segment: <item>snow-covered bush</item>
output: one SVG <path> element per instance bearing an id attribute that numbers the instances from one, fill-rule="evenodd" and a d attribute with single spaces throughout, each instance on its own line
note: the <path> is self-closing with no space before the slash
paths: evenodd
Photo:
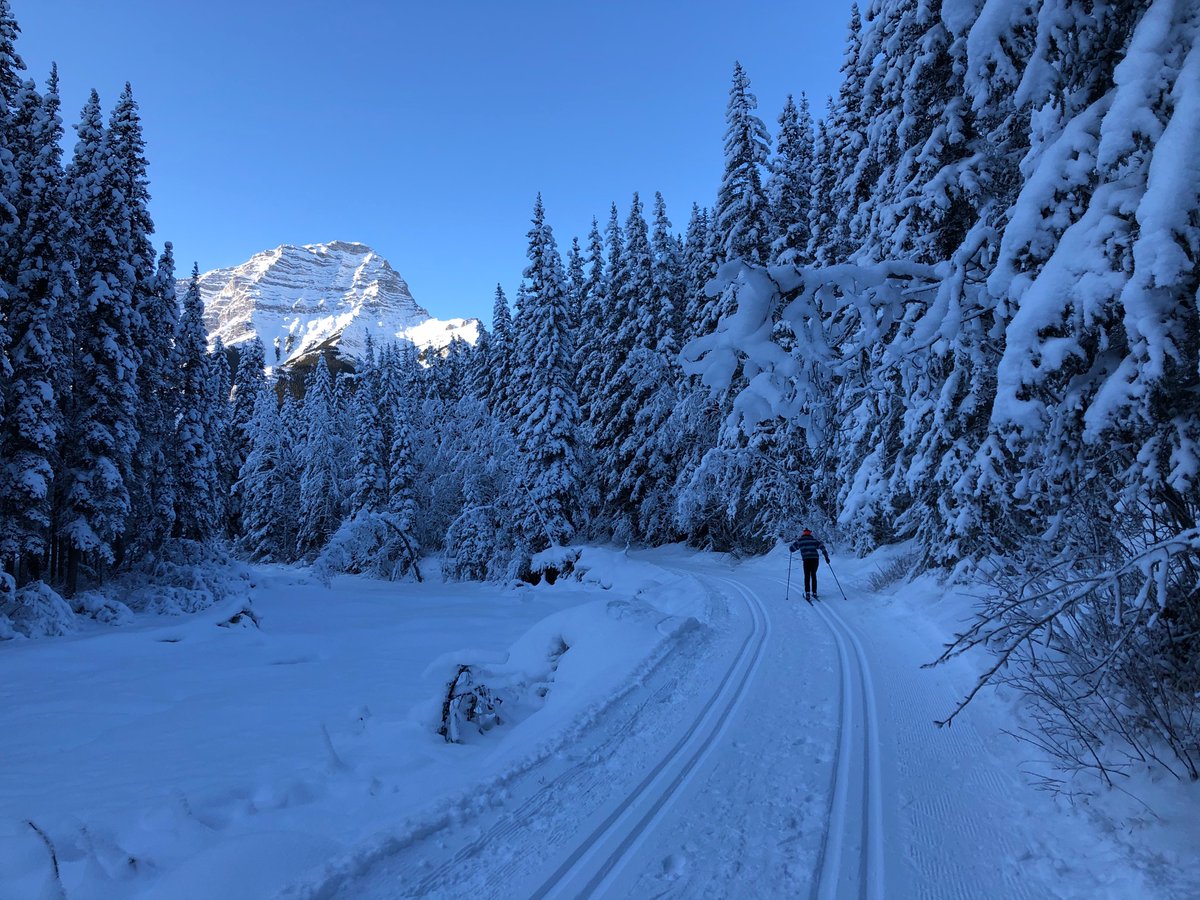
<path id="1" fill-rule="evenodd" d="M 78 624 L 71 606 L 56 592 L 42 581 L 35 581 L 9 594 L 10 599 L 0 608 L 0 639 L 19 635 L 31 638 L 60 636 L 78 631 Z"/>
<path id="2" fill-rule="evenodd" d="M 70 604 L 76 615 L 85 616 L 103 624 L 114 625 L 123 625 L 131 623 L 134 617 L 132 610 L 124 603 L 97 590 L 80 592 L 71 598 Z"/>
<path id="3" fill-rule="evenodd" d="M 1047 752 L 1058 764 L 1069 771 L 1092 770 L 1108 782 L 1134 765 L 1153 761 L 1177 775 L 1196 780 L 1200 775 L 1200 618 L 1195 572 L 1200 568 L 1200 529 L 1192 528 L 1172 538 L 1149 543 L 1139 524 L 1116 524 L 1093 505 L 1083 501 L 1064 526 L 1057 548 L 1029 547 L 1010 557 L 988 561 L 990 591 L 973 626 L 948 647 L 941 660 L 980 645 L 991 647 L 997 659 L 957 709 L 961 709 L 983 685 L 993 681 L 1015 687 L 1031 698 L 1035 727 L 1022 736 Z M 1090 541 L 1094 552 L 1084 555 L 1079 549 Z"/>
<path id="4" fill-rule="evenodd" d="M 136 568 L 108 585 L 108 593 L 120 593 L 129 608 L 137 612 L 171 615 L 182 615 L 200 612 L 229 597 L 245 592 L 245 576 L 225 552 L 214 546 L 194 541 L 180 540 L 171 543 L 159 558 L 142 567 Z"/>
<path id="5" fill-rule="evenodd" d="M 400 517 L 393 513 L 384 511 L 363 510 L 339 527 L 314 563 L 314 571 L 325 580 L 337 573 L 365 574 L 389 580 L 399 580 L 411 574 L 420 582 L 421 576 L 417 560 L 417 547 Z"/>

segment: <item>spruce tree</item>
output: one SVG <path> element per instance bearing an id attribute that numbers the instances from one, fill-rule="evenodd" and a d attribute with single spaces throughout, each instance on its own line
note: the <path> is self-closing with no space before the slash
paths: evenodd
<path id="1" fill-rule="evenodd" d="M 806 262 L 811 235 L 812 184 L 814 165 L 814 146 L 813 125 L 807 97 L 802 93 L 798 107 L 789 93 L 779 120 L 779 130 L 766 193 L 771 204 L 774 235 L 771 248 L 773 261 L 778 264 L 802 264 Z"/>
<path id="2" fill-rule="evenodd" d="M 56 319 L 70 307 L 74 286 L 68 245 L 70 226 L 59 142 L 61 131 L 53 104 L 42 99 L 31 81 L 20 88 L 5 128 L 13 156 L 13 210 L 16 216 L 1 277 L 9 285 L 6 329 L 10 342 L 8 387 L 0 397 L 0 452 L 7 463 L 0 472 L 0 554 L 11 565 L 18 582 L 39 576 L 49 537 L 53 482 L 61 423 L 61 379 L 54 373 L 64 361 L 55 356 Z"/>
<path id="3" fill-rule="evenodd" d="M 176 486 L 175 535 L 188 540 L 205 541 L 216 533 L 218 526 L 218 439 L 217 385 L 207 345 L 207 335 L 203 320 L 203 305 L 200 293 L 198 267 L 194 266 L 184 300 L 175 346 L 179 391 L 179 411 L 175 434 Z"/>
<path id="4" fill-rule="evenodd" d="M 300 557 L 313 558 L 322 549 L 341 522 L 341 486 L 338 479 L 339 464 L 336 437 L 334 387 L 325 354 L 321 354 L 306 386 L 303 415 L 305 435 L 300 484 L 298 533 L 296 551 Z"/>
<path id="5" fill-rule="evenodd" d="M 750 91 L 750 83 L 740 63 L 736 63 L 726 112 L 725 153 L 725 167 L 718 195 L 715 218 L 723 260 L 741 259 L 749 263 L 760 264 L 768 262 L 771 233 L 770 205 L 763 186 L 762 177 L 768 163 L 770 140 L 766 127 L 754 113 L 758 101 Z"/>
<path id="6" fill-rule="evenodd" d="M 282 554 L 279 538 L 279 524 L 290 520 L 290 515 L 278 508 L 280 480 L 288 475 L 283 471 L 281 454 L 284 429 L 274 391 L 267 389 L 259 392 L 255 400 L 253 413 L 243 429 L 247 439 L 247 455 L 240 469 L 237 491 L 242 503 L 239 542 L 244 551 L 255 559 L 290 559 L 291 546 Z"/>
<path id="7" fill-rule="evenodd" d="M 519 414 L 519 436 L 524 464 L 528 503 L 520 526 L 529 547 L 534 551 L 568 542 L 583 523 L 579 500 L 579 469 L 577 443 L 578 404 L 571 380 L 571 358 L 567 325 L 569 314 L 562 262 L 539 194 L 536 202 L 529 237 L 528 260 L 518 306 L 519 316 L 517 383 L 525 385 L 524 401 Z"/>
<path id="8" fill-rule="evenodd" d="M 490 337 L 487 363 L 490 369 L 490 394 L 487 400 L 489 408 L 494 415 L 502 419 L 511 417 L 514 413 L 513 383 L 512 372 L 515 361 L 515 350 L 512 320 L 507 299 L 501 286 L 497 284 L 494 298 L 492 331 Z"/>
<path id="9" fill-rule="evenodd" d="M 80 232 L 77 245 L 81 301 L 77 327 L 79 351 L 65 461 L 67 487 L 61 533 L 69 548 L 67 591 L 75 590 L 81 557 L 103 565 L 114 562 L 128 519 L 132 456 L 138 440 L 136 429 L 138 356 L 133 349 L 137 315 L 134 305 L 134 249 L 129 227 L 133 217 L 126 203 L 124 162 L 114 151 L 102 124 L 99 97 L 93 90 L 77 127 L 79 138 L 68 175 L 70 209 Z"/>
<path id="10" fill-rule="evenodd" d="M 182 412 L 180 404 L 180 370 L 175 341 L 180 325 L 173 245 L 167 241 L 159 258 L 152 292 L 143 312 L 144 330 L 147 340 L 142 349 L 139 382 L 141 396 L 138 411 L 139 446 L 134 460 L 135 477 L 133 503 L 135 527 L 131 538 L 140 553 L 155 553 L 174 531 L 176 499 L 175 486 L 179 473 L 175 464 L 177 416 Z"/>
<path id="11" fill-rule="evenodd" d="M 260 394 L 272 389 L 265 372 L 265 351 L 261 340 L 257 336 L 238 345 L 237 366 L 233 381 L 229 431 L 230 449 L 230 465 L 236 476 L 242 470 L 251 448 L 251 426 Z M 243 531 L 239 521 L 246 503 L 236 480 L 231 489 L 228 509 L 231 533 L 235 536 Z"/>
<path id="12" fill-rule="evenodd" d="M 18 97 L 22 89 L 23 80 L 21 74 L 27 67 L 16 49 L 16 41 L 21 29 L 12 13 L 9 0 L 0 0 L 0 99 L 3 103 L 3 114 L 7 115 L 19 107 Z"/>

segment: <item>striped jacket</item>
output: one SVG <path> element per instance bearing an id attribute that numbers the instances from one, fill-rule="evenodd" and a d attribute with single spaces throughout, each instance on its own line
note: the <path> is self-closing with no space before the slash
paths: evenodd
<path id="1" fill-rule="evenodd" d="M 801 537 L 790 546 L 793 553 L 799 551 L 801 555 L 802 559 L 810 559 L 815 560 L 819 558 L 819 554 L 824 556 L 828 562 L 828 554 L 822 542 L 810 534 Z"/>

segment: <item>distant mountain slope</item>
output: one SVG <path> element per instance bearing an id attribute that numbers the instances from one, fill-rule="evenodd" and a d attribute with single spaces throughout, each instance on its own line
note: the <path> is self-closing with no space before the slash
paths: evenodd
<path id="1" fill-rule="evenodd" d="M 301 246 L 285 245 L 257 254 L 241 265 L 203 273 L 200 284 L 210 338 L 220 337 L 229 346 L 258 336 L 265 346 L 268 365 L 292 364 L 320 349 L 335 347 L 342 356 L 354 357 L 362 352 L 368 332 L 378 345 L 401 337 L 421 346 L 445 347 L 455 335 L 474 344 L 480 323 L 475 319 L 436 320 L 414 300 L 405 281 L 382 256 L 363 244 L 339 241 Z M 185 278 L 177 284 L 181 298 L 189 283 Z"/>

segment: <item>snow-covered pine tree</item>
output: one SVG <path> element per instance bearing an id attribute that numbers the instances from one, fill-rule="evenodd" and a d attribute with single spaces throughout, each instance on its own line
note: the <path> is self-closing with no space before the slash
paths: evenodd
<path id="1" fill-rule="evenodd" d="M 605 273 L 605 248 L 597 221 L 594 217 L 589 232 L 586 262 L 586 276 L 582 291 L 579 319 L 576 330 L 574 369 L 576 373 L 576 385 L 579 399 L 581 424 L 585 430 L 590 430 L 593 418 L 593 403 L 599 393 L 604 371 L 602 348 L 607 335 L 606 308 L 607 279 Z"/>
<path id="2" fill-rule="evenodd" d="M 716 273 L 716 260 L 708 211 L 694 203 L 685 236 L 683 259 L 684 299 L 680 337 L 680 345 L 709 330 L 716 323 L 706 321 L 705 314 L 712 304 L 705 292 L 705 287 Z"/>
<path id="3" fill-rule="evenodd" d="M 455 444 L 447 448 L 446 459 L 455 469 L 462 486 L 463 501 L 459 513 L 449 525 L 445 535 L 446 558 L 443 570 L 449 577 L 460 579 L 495 580 L 512 576 L 519 538 L 515 529 L 519 509 L 526 503 L 519 481 L 521 474 L 517 449 L 511 429 L 488 412 L 485 405 L 469 400 L 457 406 Z"/>
<path id="4" fill-rule="evenodd" d="M 577 399 L 571 379 L 572 364 L 567 326 L 569 315 L 562 262 L 539 194 L 536 201 L 529 237 L 528 260 L 518 304 L 517 366 L 514 381 L 525 386 L 525 399 L 519 414 L 519 435 L 528 501 L 520 528 L 533 552 L 568 542 L 583 523 L 583 511 L 579 502 L 578 421 Z"/>
<path id="5" fill-rule="evenodd" d="M 584 255 L 578 237 L 573 237 L 571 248 L 568 254 L 565 282 L 568 298 L 569 319 L 567 324 L 571 362 L 571 383 L 578 392 L 578 374 L 577 365 L 579 336 L 586 303 L 587 280 Z"/>
<path id="6" fill-rule="evenodd" d="M 244 532 L 240 521 L 245 501 L 239 486 L 241 472 L 251 448 L 251 424 L 255 415 L 254 411 L 260 394 L 272 389 L 265 372 L 265 351 L 261 340 L 256 336 L 237 346 L 237 365 L 233 381 L 229 431 L 230 451 L 230 465 L 235 475 L 235 480 L 230 491 L 228 509 L 230 535 L 236 536 Z"/>
<path id="7" fill-rule="evenodd" d="M 9 0 L 0 0 L 0 97 L 5 115 L 19 108 L 18 98 L 24 82 L 21 73 L 25 71 L 26 65 L 16 49 L 16 41 L 21 29 L 12 12 Z"/>
<path id="8" fill-rule="evenodd" d="M 466 394 L 470 396 L 485 402 L 492 392 L 492 373 L 490 363 L 492 337 L 490 331 L 481 323 L 478 331 L 477 338 L 471 353 L 465 387 Z"/>
<path id="9" fill-rule="evenodd" d="M 798 107 L 789 93 L 779 119 L 779 129 L 766 190 L 771 206 L 774 231 L 771 246 L 771 260 L 777 264 L 805 264 L 808 260 L 808 250 L 811 238 L 812 185 L 814 170 L 814 145 L 813 124 L 807 97 L 802 93 Z"/>
<path id="10" fill-rule="evenodd" d="M 610 310 L 615 326 L 615 334 L 607 352 L 620 357 L 620 364 L 613 368 L 605 386 L 607 413 L 603 429 L 593 435 L 598 447 L 603 449 L 596 461 L 611 479 L 606 498 L 606 516 L 617 537 L 637 535 L 635 490 L 647 474 L 634 465 L 635 456 L 650 437 L 637 429 L 638 414 L 647 404 L 658 383 L 661 372 L 656 344 L 659 332 L 668 341 L 667 325 L 660 328 L 658 317 L 662 305 L 656 302 L 653 254 L 639 196 L 635 192 L 624 229 L 625 240 L 618 277 L 614 278 L 615 294 Z"/>
<path id="11" fill-rule="evenodd" d="M 315 558 L 342 521 L 342 498 L 338 475 L 339 466 L 336 437 L 334 386 L 326 358 L 323 352 L 306 383 L 303 412 L 305 437 L 299 501 L 298 532 L 296 551 L 300 557 Z"/>
<path id="12" fill-rule="evenodd" d="M 279 407 L 278 454 L 275 476 L 271 480 L 272 495 L 265 509 L 266 514 L 273 516 L 272 541 L 275 547 L 275 559 L 290 562 L 298 558 L 297 547 L 303 525 L 301 495 L 306 456 L 306 426 L 304 405 L 297 400 L 294 388 L 287 377 L 281 377 L 282 402 Z"/>
<path id="13" fill-rule="evenodd" d="M 409 564 L 415 562 L 417 546 L 413 536 L 417 518 L 417 494 L 415 453 L 411 401 L 401 400 L 391 405 L 391 442 L 389 450 L 389 467 L 386 498 L 386 508 L 393 517 L 399 540 L 404 544 L 409 554 Z"/>
<path id="14" fill-rule="evenodd" d="M 601 315 L 593 334 L 589 335 L 590 347 L 581 381 L 589 388 L 585 434 L 591 442 L 590 455 L 596 496 L 592 524 L 602 531 L 612 532 L 616 513 L 613 499 L 618 472 L 611 465 L 611 455 L 616 446 L 612 439 L 620 430 L 619 420 L 623 397 L 614 386 L 631 347 L 621 341 L 629 333 L 622 333 L 622 298 L 629 296 L 624 287 L 625 273 L 625 238 L 619 219 L 618 207 L 613 202 L 605 235 L 606 272 Z"/>
<path id="15" fill-rule="evenodd" d="M 826 240 L 816 248 L 815 258 L 826 264 L 845 262 L 856 248 L 853 238 L 851 224 L 861 203 L 866 199 L 863 180 L 856 177 L 859 161 L 866 144 L 866 124 L 864 118 L 864 99 L 871 60 L 864 56 L 862 44 L 862 21 L 857 3 L 852 3 L 846 48 L 841 72 L 842 78 L 837 98 L 826 121 L 827 148 L 825 158 L 833 167 L 832 183 L 834 190 L 830 197 L 830 206 L 836 218 L 836 224 L 825 232 Z"/>
<path id="16" fill-rule="evenodd" d="M 218 532 L 218 461 L 217 434 L 219 422 L 217 388 L 203 320 L 203 304 L 200 293 L 198 268 L 194 265 L 184 300 L 175 343 L 175 354 L 179 389 L 178 412 L 174 443 L 176 486 L 175 535 L 184 539 L 205 542 Z"/>
<path id="17" fill-rule="evenodd" d="M 61 379 L 54 373 L 64 361 L 55 356 L 56 318 L 70 310 L 75 289 L 69 249 L 70 226 L 60 148 L 61 128 L 54 103 L 43 100 L 30 80 L 17 91 L 15 106 L 2 123 L 13 161 L 7 177 L 0 175 L 8 190 L 15 218 L 2 243 L 7 249 L 0 278 L 8 285 L 8 296 L 1 306 L 5 311 L 5 330 L 11 343 L 8 353 L 11 368 L 7 389 L 0 394 L 0 455 L 0 558 L 19 584 L 40 577 L 50 535 L 52 489 L 61 423 Z M 0 10 L 0 52 L 11 28 L 6 7 Z"/>
<path id="18" fill-rule="evenodd" d="M 500 419 L 510 418 L 514 413 L 512 370 L 515 360 L 513 325 L 507 299 L 501 285 L 497 283 L 494 300 L 492 324 L 487 360 L 490 371 L 490 392 L 486 400 L 493 415 Z"/>
<path id="19" fill-rule="evenodd" d="M 132 506 L 135 524 L 131 536 L 131 544 L 138 555 L 155 554 L 174 531 L 176 502 L 177 456 L 176 432 L 180 406 L 180 362 L 175 344 L 180 328 L 173 245 L 167 241 L 159 258 L 152 293 L 143 310 L 144 333 L 151 338 L 143 345 L 139 375 L 140 402 L 138 408 L 139 445 L 134 460 L 135 481 Z"/>
<path id="20" fill-rule="evenodd" d="M 651 302 L 640 304 L 647 308 L 648 320 L 646 334 L 639 339 L 637 352 L 642 362 L 638 376 L 641 386 L 632 396 L 637 403 L 626 449 L 630 457 L 625 470 L 629 475 L 629 500 L 635 532 L 641 540 L 658 543 L 675 539 L 673 523 L 673 489 L 678 473 L 679 434 L 673 426 L 672 414 L 679 401 L 682 384 L 682 373 L 677 364 L 678 342 L 684 282 L 680 246 L 673 233 L 660 192 L 655 201 L 655 222 L 651 245 Z M 630 241 L 631 250 L 642 240 Z M 640 250 L 628 254 L 631 259 L 640 254 Z"/>
<path id="21" fill-rule="evenodd" d="M 805 252 L 808 259 L 814 264 L 827 265 L 831 263 L 837 238 L 838 216 L 833 200 L 837 187 L 837 161 L 834 156 L 830 127 L 833 99 L 829 98 L 829 114 L 818 122 L 814 145 L 814 166 L 810 215 L 810 242 Z"/>
<path id="22" fill-rule="evenodd" d="M 771 232 L 770 204 L 763 186 L 763 174 L 767 167 L 770 150 L 770 137 L 765 125 L 755 113 L 758 99 L 751 93 L 749 80 L 739 61 L 735 66 L 726 114 L 725 151 L 725 165 L 714 216 L 723 260 L 740 259 L 759 265 L 769 261 Z"/>
<path id="23" fill-rule="evenodd" d="M 232 412 L 233 374 L 230 362 L 230 352 L 219 334 L 214 336 L 212 349 L 209 355 L 209 365 L 213 394 L 213 444 L 217 467 L 217 481 L 214 506 L 217 524 L 216 535 L 222 538 L 233 537 L 230 499 L 238 468 L 235 458 L 232 425 Z M 345 434 L 344 428 L 340 433 Z"/>
<path id="24" fill-rule="evenodd" d="M 356 389 L 354 393 L 354 478 L 349 510 L 352 517 L 363 511 L 374 511 L 381 507 L 387 496 L 387 480 L 389 429 L 385 429 L 381 409 L 381 389 L 382 381 L 379 369 L 381 362 L 376 357 L 373 342 L 368 339 L 368 344 L 358 362 L 356 374 Z"/>
<path id="25" fill-rule="evenodd" d="M 288 546 L 286 553 L 281 553 L 278 524 L 293 518 L 289 512 L 278 510 L 279 482 L 286 474 L 281 468 L 281 453 L 284 431 L 274 390 L 269 387 L 258 392 L 251 417 L 243 428 L 247 439 L 247 455 L 240 469 L 237 491 L 242 501 L 239 542 L 243 550 L 253 559 L 289 559 L 293 550 Z"/>
<path id="26" fill-rule="evenodd" d="M 66 494 L 60 532 L 68 550 L 66 589 L 71 593 L 77 586 L 79 563 L 112 564 L 127 523 L 132 459 L 138 440 L 136 429 L 138 354 L 134 353 L 136 263 L 140 262 L 130 229 L 135 216 L 126 207 L 124 160 L 115 153 L 102 124 L 99 96 L 92 91 L 77 127 L 78 141 L 68 174 L 70 210 L 79 230 L 77 249 L 81 300 L 76 332 L 79 351 L 64 458 Z"/>

